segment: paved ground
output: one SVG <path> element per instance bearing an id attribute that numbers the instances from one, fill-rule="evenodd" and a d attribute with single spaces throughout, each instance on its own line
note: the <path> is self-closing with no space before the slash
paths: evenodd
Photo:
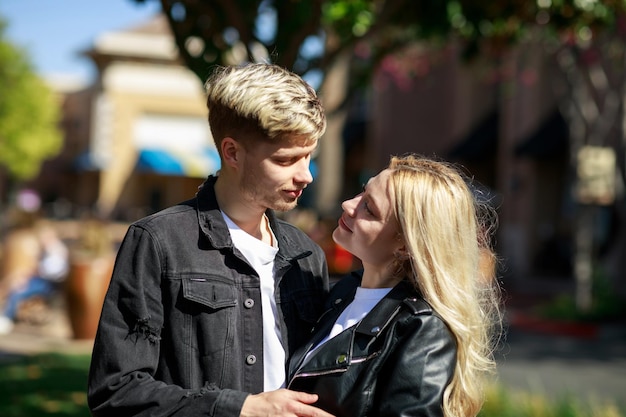
<path id="1" fill-rule="evenodd" d="M 503 385 L 511 389 L 544 395 L 552 399 L 560 399 L 566 396 L 572 396 L 586 402 L 613 403 L 618 405 L 626 412 L 626 328 L 622 326 L 603 326 L 595 337 L 590 338 L 542 332 L 515 326 L 510 328 L 506 339 L 497 356 L 499 379 Z"/>
<path id="2" fill-rule="evenodd" d="M 5 335 L 0 335 L 0 358 L 9 358 L 16 355 L 22 355 L 35 354 L 45 352 L 55 352 L 84 353 L 89 354 L 93 345 L 93 340 L 77 340 L 72 337 L 72 332 L 69 321 L 62 302 L 55 300 L 54 308 L 50 309 L 46 324 L 40 325 L 33 325 L 22 323 L 18 323 L 15 327 L 12 333 Z"/>

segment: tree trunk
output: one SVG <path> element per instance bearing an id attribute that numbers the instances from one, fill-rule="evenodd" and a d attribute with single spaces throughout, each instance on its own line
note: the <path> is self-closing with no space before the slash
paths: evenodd
<path id="1" fill-rule="evenodd" d="M 319 176 L 316 181 L 316 209 L 323 217 L 332 216 L 338 210 L 342 184 L 344 153 L 342 138 L 342 132 L 347 116 L 347 110 L 341 106 L 347 94 L 348 79 L 351 54 L 345 53 L 336 59 L 328 71 L 321 89 L 320 95 L 326 111 L 327 119 L 327 129 L 320 143 L 318 160 L 319 166 Z"/>

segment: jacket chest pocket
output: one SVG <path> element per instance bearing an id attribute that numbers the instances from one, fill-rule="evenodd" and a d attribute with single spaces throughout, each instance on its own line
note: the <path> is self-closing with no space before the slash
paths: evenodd
<path id="1" fill-rule="evenodd" d="M 237 302 L 236 287 L 230 284 L 218 281 L 209 276 L 191 276 L 182 280 L 183 290 L 183 297 L 188 300 L 198 303 L 214 310 L 236 306 Z"/>
<path id="2" fill-rule="evenodd" d="M 223 355 L 223 351 L 231 346 L 235 337 L 234 333 L 238 301 L 236 287 L 220 281 L 214 277 L 206 276 L 191 276 L 182 279 L 182 292 L 181 309 L 184 313 L 184 330 L 185 334 L 180 336 L 193 348 L 197 350 L 200 357 L 205 356 Z"/>

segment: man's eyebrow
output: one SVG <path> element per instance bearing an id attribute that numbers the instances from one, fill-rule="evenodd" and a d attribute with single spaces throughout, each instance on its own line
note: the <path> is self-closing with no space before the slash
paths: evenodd
<path id="1" fill-rule="evenodd" d="M 276 154 L 274 155 L 285 157 L 298 157 L 310 155 L 311 157 L 314 153 L 315 149 L 307 150 L 300 148 L 283 148 L 274 153 Z"/>

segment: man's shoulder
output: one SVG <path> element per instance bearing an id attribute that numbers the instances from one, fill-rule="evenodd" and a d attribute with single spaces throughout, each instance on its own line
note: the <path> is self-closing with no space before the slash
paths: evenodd
<path id="1" fill-rule="evenodd" d="M 277 219 L 276 224 L 279 228 L 279 232 L 277 235 L 281 249 L 287 251 L 284 253 L 289 253 L 293 256 L 298 256 L 299 253 L 308 252 L 313 253 L 316 259 L 323 258 L 325 257 L 323 250 L 312 238 L 301 229 L 293 224 L 281 219 Z"/>
<path id="2" fill-rule="evenodd" d="M 277 219 L 276 221 L 280 228 L 281 233 L 291 239 L 313 244 L 317 245 L 310 236 L 301 229 L 293 224 L 285 220 L 281 219 Z"/>
<path id="3" fill-rule="evenodd" d="M 197 218 L 196 214 L 197 210 L 196 199 L 194 198 L 163 209 L 154 213 L 137 220 L 131 224 L 132 226 L 143 227 L 149 227 L 162 224 L 175 222 L 177 218 L 181 219 L 192 215 L 194 219 Z"/>

